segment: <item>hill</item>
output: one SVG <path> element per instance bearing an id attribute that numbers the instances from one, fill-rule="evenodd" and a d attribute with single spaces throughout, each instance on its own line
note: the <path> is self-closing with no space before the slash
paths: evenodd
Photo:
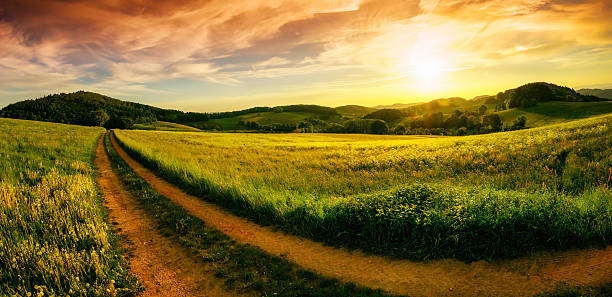
<path id="1" fill-rule="evenodd" d="M 421 104 L 421 102 L 417 102 L 419 103 L 397 103 L 390 105 L 381 105 L 375 106 L 372 108 L 377 109 L 401 109 L 410 107 L 416 105 Z"/>
<path id="2" fill-rule="evenodd" d="M 340 114 L 333 108 L 315 105 L 294 105 L 271 107 L 255 107 L 237 111 L 213 113 L 184 112 L 176 110 L 164 109 L 142 104 L 120 100 L 92 92 L 79 91 L 74 93 L 64 93 L 49 95 L 41 98 L 13 103 L 3 108 L 0 112 L 0 117 L 42 121 L 91 126 L 102 126 L 106 128 L 113 128 L 128 129 L 134 127 L 141 129 L 175 129 L 162 122 L 181 124 L 204 129 L 230 130 L 243 129 L 263 129 L 271 131 L 291 131 L 296 129 L 300 121 L 311 118 L 311 125 L 321 125 L 320 121 L 340 120 Z"/>
<path id="3" fill-rule="evenodd" d="M 10 118 L 42 121 L 91 126 L 103 126 L 107 128 L 129 128 L 136 123 L 151 123 L 161 116 L 174 113 L 183 113 L 178 111 L 165 110 L 147 105 L 119 100 L 99 94 L 90 92 L 79 91 L 74 93 L 55 94 L 32 100 L 27 100 L 11 104 L 3 108 L 0 112 L 0 116 Z"/>
<path id="4" fill-rule="evenodd" d="M 398 134 L 423 134 L 456 135 L 477 134 L 539 126 L 546 123 L 554 123 L 609 112 L 607 100 L 596 96 L 580 94 L 572 89 L 548 83 L 537 82 L 504 91 L 492 96 L 479 96 L 472 99 L 466 99 L 458 97 L 442 98 L 423 103 L 397 104 L 387 106 L 367 107 L 356 105 L 347 105 L 334 108 L 316 105 L 293 105 L 270 107 L 256 107 L 235 111 L 211 113 L 187 112 L 164 109 L 137 103 L 123 101 L 99 94 L 83 91 L 67 94 L 56 94 L 33 100 L 27 100 L 9 105 L 0 111 L 0 117 L 5 117 L 93 126 L 103 126 L 107 128 L 122 128 L 184 130 L 188 126 L 203 130 L 231 131 L 308 132 Z M 169 123 L 185 125 L 173 128 Z"/>
<path id="5" fill-rule="evenodd" d="M 561 123 L 603 114 L 612 113 L 612 101 L 604 101 L 600 102 L 547 102 L 541 103 L 534 107 L 509 109 L 498 112 L 503 122 L 511 122 L 521 116 L 525 116 L 528 129 L 531 128 Z"/>
<path id="6" fill-rule="evenodd" d="M 577 92 L 584 95 L 589 95 L 607 99 L 612 99 L 612 89 L 581 89 L 577 91 Z"/>
<path id="7" fill-rule="evenodd" d="M 376 110 L 376 108 L 374 107 L 368 107 L 357 105 L 347 105 L 343 106 L 340 106 L 335 108 L 336 111 L 343 116 L 352 117 L 362 117 Z"/>

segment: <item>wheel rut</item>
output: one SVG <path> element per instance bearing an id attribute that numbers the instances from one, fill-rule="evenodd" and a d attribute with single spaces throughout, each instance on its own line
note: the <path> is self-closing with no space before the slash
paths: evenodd
<path id="1" fill-rule="evenodd" d="M 161 296 L 203 296 L 218 297 L 239 295 L 235 292 L 229 292 L 223 288 L 223 281 L 217 278 L 206 264 L 198 261 L 186 248 L 164 236 L 155 228 L 155 224 L 139 206 L 138 202 L 125 190 L 122 183 L 117 174 L 113 172 L 110 160 L 105 151 L 102 138 L 101 136 L 96 149 L 95 165 L 99 173 L 98 184 L 103 196 L 105 206 L 110 210 L 110 221 L 118 228 L 121 247 L 127 249 L 129 255 L 128 259 L 132 273 L 136 275 L 146 290 L 140 296 L 154 297 Z"/>
<path id="2" fill-rule="evenodd" d="M 119 146 L 112 133 L 110 139 L 117 152 L 136 173 L 160 193 L 206 223 L 210 227 L 216 228 L 241 243 L 256 246 L 271 255 L 284 258 L 304 268 L 328 277 L 332 277 L 344 282 L 351 282 L 361 286 L 382 290 L 390 294 L 416 296 L 529 296 L 553 289 L 558 285 L 595 285 L 612 282 L 612 245 L 602 249 L 589 249 L 560 252 L 544 252 L 528 257 L 490 262 L 482 261 L 467 263 L 452 259 L 418 262 L 407 260 L 396 260 L 328 246 L 303 238 L 287 234 L 268 227 L 263 227 L 228 212 L 213 204 L 188 194 L 164 180 L 132 158 Z"/>

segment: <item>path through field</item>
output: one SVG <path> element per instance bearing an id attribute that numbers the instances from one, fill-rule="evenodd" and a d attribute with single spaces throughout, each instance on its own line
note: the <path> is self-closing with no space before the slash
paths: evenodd
<path id="1" fill-rule="evenodd" d="M 268 227 L 263 227 L 231 214 L 215 205 L 191 195 L 186 194 L 175 186 L 163 180 L 134 160 L 118 145 L 113 135 L 111 139 L 114 147 L 133 170 L 159 192 L 184 208 L 192 215 L 201 219 L 209 226 L 220 230 L 239 242 L 256 246 L 269 254 L 287 259 L 306 269 L 326 276 L 372 288 L 379 288 L 391 294 L 415 296 L 529 296 L 545 290 L 549 290 L 564 282 L 570 285 L 594 285 L 612 281 L 612 245 L 600 250 L 594 249 L 552 253 L 541 253 L 534 257 L 496 262 L 481 261 L 468 264 L 455 260 L 440 260 L 423 263 L 405 260 L 393 260 L 378 256 L 368 255 L 361 252 L 325 246 L 321 243 L 275 231 Z"/>
<path id="2" fill-rule="evenodd" d="M 131 256 L 129 260 L 132 272 L 136 275 L 146 290 L 141 296 L 212 296 L 237 296 L 235 292 L 227 292 L 222 288 L 223 282 L 214 276 L 204 263 L 196 261 L 194 256 L 181 246 L 170 239 L 163 236 L 155 227 L 155 223 L 150 220 L 134 199 L 124 188 L 119 178 L 112 170 L 110 161 L 105 151 L 101 137 L 96 152 L 95 164 L 99 172 L 98 182 L 103 196 L 106 207 L 110 209 L 110 221 L 119 228 L 119 233 L 128 240 L 121 240 L 122 247 L 126 247 Z"/>

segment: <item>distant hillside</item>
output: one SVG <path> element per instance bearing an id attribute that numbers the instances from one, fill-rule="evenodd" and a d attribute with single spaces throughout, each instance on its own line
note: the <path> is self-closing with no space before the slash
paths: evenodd
<path id="1" fill-rule="evenodd" d="M 185 124 L 205 130 L 217 130 L 221 131 L 236 130 L 261 130 L 271 132 L 289 132 L 297 130 L 314 132 L 330 124 L 339 122 L 343 119 L 338 111 L 333 108 L 315 105 L 290 105 L 288 106 L 279 106 L 271 108 L 260 108 L 255 112 L 249 112 L 239 111 L 230 116 L 219 117 L 212 114 L 210 119 L 201 121 L 187 122 Z"/>
<path id="2" fill-rule="evenodd" d="M 538 82 L 536 83 L 530 83 L 517 88 L 498 93 L 496 97 L 496 103 L 504 108 L 527 107 L 535 106 L 540 102 L 556 101 L 571 102 L 587 102 L 604 101 L 605 99 L 589 95 L 583 95 L 570 88 L 542 82 Z"/>
<path id="3" fill-rule="evenodd" d="M 256 107 L 235 111 L 210 113 L 188 112 L 164 109 L 137 103 L 123 101 L 99 94 L 83 91 L 67 94 L 56 94 L 33 100 L 28 100 L 11 104 L 0 110 L 0 117 L 6 117 L 112 128 L 162 129 L 167 130 L 191 130 L 181 124 L 203 130 L 234 131 L 299 132 L 425 134 L 454 135 L 476 134 L 519 129 L 581 118 L 593 115 L 612 112 L 612 101 L 592 95 L 581 94 L 569 88 L 539 81 L 501 92 L 493 96 L 480 96 L 470 99 L 456 97 L 436 99 L 428 102 L 371 107 L 348 105 L 334 108 L 316 105 L 293 105 L 270 107 Z M 599 90 L 599 95 L 608 90 Z"/>
<path id="4" fill-rule="evenodd" d="M 334 109 L 340 114 L 344 116 L 355 117 L 362 117 L 376 110 L 376 108 L 362 106 L 356 105 L 347 105 L 343 106 L 339 106 Z"/>
<path id="5" fill-rule="evenodd" d="M 597 96 L 598 97 L 608 99 L 612 99 L 612 89 L 581 89 L 577 91 L 579 92 L 578 93 L 585 95 Z"/>
<path id="6" fill-rule="evenodd" d="M 387 109 L 381 109 L 365 115 L 363 119 L 379 119 L 385 121 L 389 127 L 389 131 L 398 134 L 436 134 L 455 135 L 476 134 L 533 127 L 562 122 L 612 112 L 612 102 L 596 96 L 580 94 L 572 89 L 548 83 L 537 82 L 528 84 L 501 92 L 494 96 L 484 95 L 468 100 L 456 97 L 438 99 L 423 103 L 411 104 L 407 108 Z"/>
<path id="7" fill-rule="evenodd" d="M 397 103 L 390 105 L 381 105 L 375 106 L 372 108 L 379 109 L 401 109 L 410 107 L 414 105 L 422 104 L 422 102 L 419 102 L 415 103 Z"/>

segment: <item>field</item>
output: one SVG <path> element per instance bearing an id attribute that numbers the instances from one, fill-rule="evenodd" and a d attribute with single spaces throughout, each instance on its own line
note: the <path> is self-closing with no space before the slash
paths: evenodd
<path id="1" fill-rule="evenodd" d="M 106 215 L 101 202 L 95 180 L 95 171 L 92 165 L 95 143 L 105 129 L 0 118 L 0 296 L 89 296 L 130 295 L 140 290 L 137 281 L 129 275 L 115 246 L 115 240 L 105 219 Z"/>
<path id="2" fill-rule="evenodd" d="M 244 127 L 240 125 L 240 121 L 245 121 L 255 122 L 261 125 L 282 124 L 296 124 L 305 119 L 314 116 L 314 114 L 302 112 L 261 112 L 259 113 L 251 113 L 233 117 L 218 119 L 214 119 L 204 122 L 191 123 L 195 126 L 206 125 L 209 129 L 226 130 L 235 130 L 244 129 Z"/>
<path id="3" fill-rule="evenodd" d="M 148 130 L 171 131 L 183 131 L 190 132 L 188 131 L 195 132 L 200 131 L 199 129 L 192 127 L 180 124 L 161 121 L 157 121 L 149 124 L 135 124 L 133 128 L 139 130 Z"/>
<path id="4" fill-rule="evenodd" d="M 271 135 L 264 134 L 180 133 L 120 130 L 115 132 L 118 139 L 128 150 L 162 175 L 191 192 L 262 224 L 271 224 L 293 233 L 329 243 L 405 258 L 425 259 L 451 257 L 469 260 L 514 257 L 538 250 L 564 249 L 609 243 L 612 236 L 612 160 L 612 116 L 601 116 L 552 126 L 520 131 L 464 137 L 445 137 L 308 134 Z"/>
<path id="5" fill-rule="evenodd" d="M 556 101 L 554 102 L 540 102 L 537 106 L 526 108 L 516 108 L 499 112 L 499 114 L 505 124 L 510 124 L 521 115 L 527 117 L 527 126 L 532 128 L 542 126 L 567 122 L 578 119 L 585 118 L 592 116 L 612 113 L 612 102 L 608 101 L 598 102 L 564 102 Z"/>

